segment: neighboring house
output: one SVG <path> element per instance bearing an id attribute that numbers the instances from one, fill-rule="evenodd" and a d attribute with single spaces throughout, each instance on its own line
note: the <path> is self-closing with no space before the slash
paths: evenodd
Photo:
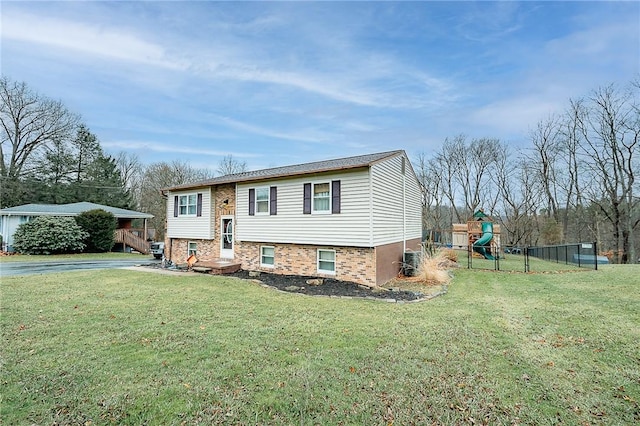
<path id="1" fill-rule="evenodd" d="M 7 208 L 0 210 L 0 231 L 2 236 L 3 250 L 10 251 L 13 244 L 13 236 L 19 225 L 34 219 L 39 216 L 76 216 L 86 211 L 100 209 L 112 213 L 118 221 L 116 236 L 116 243 L 122 244 L 124 248 L 131 247 L 143 253 L 148 253 L 149 249 L 148 239 L 150 231 L 147 227 L 147 219 L 153 218 L 153 215 L 145 213 L 103 205 L 87 202 L 79 202 L 68 204 L 28 204 Z M 142 229 L 131 228 L 133 219 L 142 219 L 144 224 Z"/>
<path id="2" fill-rule="evenodd" d="M 205 181 L 166 188 L 163 192 L 167 197 L 167 228 L 164 253 L 174 262 L 183 264 L 189 255 L 195 254 L 199 261 L 227 259 L 240 263 L 243 269 L 275 273 L 327 277 L 357 282 L 369 286 L 380 285 L 397 275 L 401 268 L 404 251 L 419 249 L 421 240 L 421 192 L 418 180 L 404 151 L 394 151 L 227 175 Z"/>

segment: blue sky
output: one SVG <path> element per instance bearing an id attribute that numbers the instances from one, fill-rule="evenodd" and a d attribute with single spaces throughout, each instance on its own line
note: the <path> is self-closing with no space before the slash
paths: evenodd
<path id="1" fill-rule="evenodd" d="M 421 153 L 434 153 L 445 138 L 463 133 L 471 137 L 496 137 L 517 148 L 528 145 L 528 131 L 552 112 L 562 112 L 570 99 L 585 96 L 594 88 L 612 83 L 624 86 L 640 74 L 640 2 L 218 2 L 196 1 L 137 2 L 1 2 L 1 74 L 26 83 L 39 93 L 59 100 L 80 115 L 108 153 L 123 151 L 137 154 L 143 163 L 180 160 L 197 167 L 216 168 L 221 158 L 230 154 L 254 169 L 404 148 L 412 158 Z"/>

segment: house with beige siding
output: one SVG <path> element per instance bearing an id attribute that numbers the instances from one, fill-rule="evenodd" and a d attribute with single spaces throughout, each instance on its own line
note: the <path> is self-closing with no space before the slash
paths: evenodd
<path id="1" fill-rule="evenodd" d="M 171 187 L 163 191 L 167 198 L 167 228 L 164 254 L 175 263 L 183 263 L 192 253 L 202 262 L 224 259 L 241 265 L 242 269 L 274 273 L 337 278 L 370 286 L 380 285 L 397 275 L 401 268 L 404 251 L 419 250 L 421 239 L 421 191 L 418 180 L 404 150 L 386 152 L 227 175 L 205 181 Z"/>

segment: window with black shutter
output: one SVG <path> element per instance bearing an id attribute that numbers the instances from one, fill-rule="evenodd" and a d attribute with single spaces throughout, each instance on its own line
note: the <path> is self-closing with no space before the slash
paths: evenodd
<path id="1" fill-rule="evenodd" d="M 197 197 L 196 216 L 199 217 L 203 216 L 202 215 L 202 208 L 203 194 L 198 192 Z"/>
<path id="2" fill-rule="evenodd" d="M 332 196 L 331 194 L 332 202 L 332 208 L 331 210 L 333 214 L 339 214 L 341 211 L 341 180 L 332 181 Z"/>
<path id="3" fill-rule="evenodd" d="M 303 187 L 303 214 L 337 214 L 341 213 L 341 180 L 335 180 L 328 182 L 305 183 Z"/>
<path id="4" fill-rule="evenodd" d="M 277 213 L 277 187 L 273 186 L 274 187 L 270 187 L 270 215 L 276 215 Z"/>
<path id="5" fill-rule="evenodd" d="M 311 183 L 306 183 L 304 184 L 303 205 L 303 213 L 306 214 L 311 214 Z"/>
<path id="6" fill-rule="evenodd" d="M 250 190 L 249 188 L 249 215 L 251 216 L 255 215 L 255 189 L 251 188 Z"/>

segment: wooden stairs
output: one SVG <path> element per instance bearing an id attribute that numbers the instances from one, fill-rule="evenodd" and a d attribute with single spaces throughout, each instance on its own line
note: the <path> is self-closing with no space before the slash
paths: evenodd
<path id="1" fill-rule="evenodd" d="M 127 229 L 116 229 L 115 234 L 115 243 L 122 243 L 125 247 L 128 246 L 143 254 L 149 254 L 150 250 L 150 243 L 143 238 L 135 234 Z"/>
<path id="2" fill-rule="evenodd" d="M 241 269 L 241 263 L 237 263 L 232 259 L 214 259 L 216 260 L 199 261 L 195 262 L 191 268 L 194 272 L 206 273 L 218 275 L 227 274 L 231 274 L 236 272 Z"/>

